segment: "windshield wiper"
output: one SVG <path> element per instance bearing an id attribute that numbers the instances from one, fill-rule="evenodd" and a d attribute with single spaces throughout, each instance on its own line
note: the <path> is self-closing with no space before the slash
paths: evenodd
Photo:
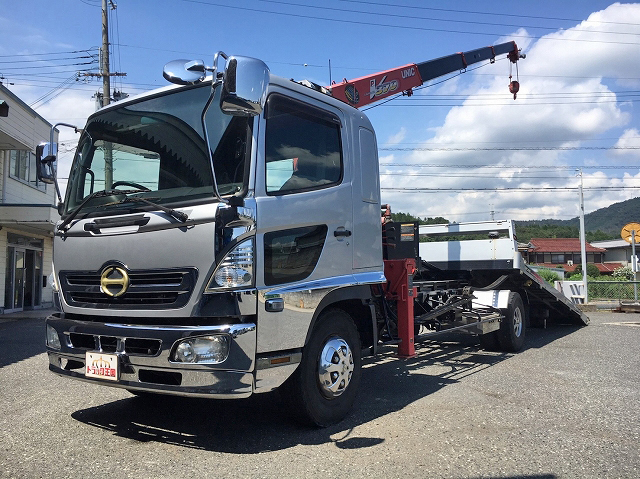
<path id="1" fill-rule="evenodd" d="M 142 190 L 137 189 L 133 190 L 119 190 L 111 189 L 97 191 L 91 194 L 84 199 L 69 215 L 58 227 L 58 231 L 66 231 L 66 227 L 71 223 L 88 202 L 96 198 L 109 196 L 133 194 L 134 193 L 138 193 Z M 125 198 L 116 203 L 135 202 L 140 202 L 148 204 L 163 211 L 178 220 L 184 222 L 188 219 L 188 215 L 179 211 L 160 205 L 141 197 L 125 197 Z"/>
<path id="2" fill-rule="evenodd" d="M 117 203 L 120 204 L 130 202 L 135 202 L 144 203 L 159 209 L 178 220 L 182 222 L 186 222 L 189 219 L 187 214 L 177 210 L 153 202 L 146 198 L 142 197 L 126 197 Z"/>

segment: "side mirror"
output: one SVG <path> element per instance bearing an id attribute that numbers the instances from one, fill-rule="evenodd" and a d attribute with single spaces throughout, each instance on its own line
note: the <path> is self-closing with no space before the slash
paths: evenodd
<path id="1" fill-rule="evenodd" d="M 255 116 L 261 113 L 265 105 L 267 89 L 269 83 L 270 71 L 265 63 L 253 58 L 237 56 L 230 56 L 226 63 L 225 71 L 220 100 L 220 108 L 224 113 L 239 116 Z"/>
<path id="2" fill-rule="evenodd" d="M 163 69 L 163 75 L 165 79 L 172 83 L 182 85 L 193 85 L 204 81 L 206 74 L 207 68 L 202 60 L 192 60 L 181 59 L 168 62 Z"/>
<path id="3" fill-rule="evenodd" d="M 42 143 L 36 147 L 37 169 L 37 174 L 38 180 L 48 184 L 54 184 L 56 179 L 57 157 L 58 144 L 54 143 Z"/>

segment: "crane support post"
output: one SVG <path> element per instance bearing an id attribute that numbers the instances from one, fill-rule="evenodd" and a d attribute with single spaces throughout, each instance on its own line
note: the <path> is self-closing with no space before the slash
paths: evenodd
<path id="1" fill-rule="evenodd" d="M 384 260 L 384 273 L 388 281 L 387 285 L 386 294 L 388 298 L 396 301 L 398 333 L 400 341 L 398 348 L 398 356 L 402 358 L 409 358 L 415 356 L 414 333 L 414 299 L 417 294 L 417 289 L 413 285 L 413 276 L 416 270 L 416 263 L 414 258 L 406 258 L 405 259 L 389 260 Z"/>

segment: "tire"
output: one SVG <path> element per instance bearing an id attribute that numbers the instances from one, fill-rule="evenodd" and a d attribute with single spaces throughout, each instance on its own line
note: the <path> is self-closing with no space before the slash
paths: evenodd
<path id="1" fill-rule="evenodd" d="M 321 427 L 325 427 L 340 421 L 348 414 L 355 400 L 358 391 L 361 375 L 361 350 L 359 334 L 351 317 L 340 309 L 330 309 L 321 314 L 304 349 L 300 365 L 285 385 L 284 391 L 300 422 Z"/>
<path id="2" fill-rule="evenodd" d="M 504 318 L 497 336 L 501 351 L 512 352 L 516 352 L 522 349 L 524 343 L 526 330 L 525 311 L 524 304 L 521 297 L 518 293 L 510 292 L 509 296 L 507 309 L 502 310 Z"/>

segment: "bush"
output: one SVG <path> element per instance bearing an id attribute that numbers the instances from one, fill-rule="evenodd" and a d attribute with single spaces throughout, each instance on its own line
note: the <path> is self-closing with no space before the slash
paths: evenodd
<path id="1" fill-rule="evenodd" d="M 632 267 L 627 266 L 625 267 L 621 267 L 614 270 L 613 275 L 614 278 L 619 281 L 633 281 L 634 279 L 634 274 L 631 268 Z"/>
<path id="2" fill-rule="evenodd" d="M 601 274 L 598 268 L 593 264 L 588 262 L 587 267 L 587 276 L 595 278 L 599 277 Z M 575 275 L 580 274 L 580 278 L 582 275 L 582 266 L 580 263 L 576 268 L 574 272 Z"/>
<path id="3" fill-rule="evenodd" d="M 555 272 L 548 269 L 545 269 L 541 268 L 537 270 L 537 272 L 545 281 L 553 285 L 554 281 L 558 281 L 560 280 L 560 276 Z"/>

